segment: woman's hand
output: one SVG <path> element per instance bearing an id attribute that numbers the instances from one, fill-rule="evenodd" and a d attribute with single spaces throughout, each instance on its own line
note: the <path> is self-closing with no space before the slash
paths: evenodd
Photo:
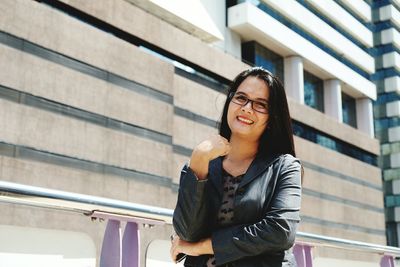
<path id="1" fill-rule="evenodd" d="M 225 138 L 220 135 L 213 135 L 203 141 L 194 148 L 193 152 L 193 156 L 196 156 L 204 158 L 210 161 L 220 156 L 221 156 L 225 155 L 229 153 L 231 147 L 229 141 Z"/>
<path id="2" fill-rule="evenodd" d="M 207 254 L 213 254 L 214 252 L 213 253 L 211 238 L 207 238 L 202 240 L 198 242 L 189 242 L 182 240 L 176 235 L 174 235 L 171 241 L 172 243 L 170 252 L 172 260 L 176 263 L 176 259 L 179 253 L 180 254 L 181 253 L 192 256 L 197 256 Z"/>
<path id="3" fill-rule="evenodd" d="M 231 146 L 228 140 L 220 135 L 213 135 L 203 141 L 194 148 L 191 158 L 189 167 L 192 169 L 199 179 L 205 179 L 207 175 L 208 171 L 208 165 L 210 161 L 220 156 L 223 156 L 228 154 L 231 148 Z"/>

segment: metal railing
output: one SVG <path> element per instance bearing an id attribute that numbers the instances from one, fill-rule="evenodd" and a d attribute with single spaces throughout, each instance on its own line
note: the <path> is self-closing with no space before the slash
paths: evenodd
<path id="1" fill-rule="evenodd" d="M 138 224 L 153 225 L 172 224 L 172 218 L 173 210 L 146 205 L 138 204 L 106 198 L 68 192 L 2 181 L 0 181 L 0 202 L 26 205 L 43 208 L 48 208 L 79 213 L 92 218 L 97 218 L 108 219 L 108 222 L 103 242 L 102 253 L 100 257 L 100 266 L 120 266 L 133 267 L 139 266 L 139 245 Z M 382 267 L 394 267 L 394 257 L 400 257 L 400 248 L 325 236 L 302 232 L 298 232 L 294 248 L 294 252 L 299 267 L 312 267 L 312 247 L 318 246 L 354 250 L 382 255 L 381 264 Z M 122 245 L 122 249 L 131 253 L 121 253 L 120 248 L 115 248 L 111 245 L 119 242 L 121 238 L 119 235 L 119 223 L 122 221 L 128 222 L 124 233 L 124 239 L 126 243 Z M 132 251 L 138 251 L 134 256 Z"/>

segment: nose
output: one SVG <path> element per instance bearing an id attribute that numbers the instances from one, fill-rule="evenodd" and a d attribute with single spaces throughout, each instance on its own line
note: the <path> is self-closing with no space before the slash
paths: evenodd
<path id="1" fill-rule="evenodd" d="M 243 105 L 242 108 L 243 111 L 252 112 L 253 110 L 252 105 L 252 101 L 249 101 Z"/>

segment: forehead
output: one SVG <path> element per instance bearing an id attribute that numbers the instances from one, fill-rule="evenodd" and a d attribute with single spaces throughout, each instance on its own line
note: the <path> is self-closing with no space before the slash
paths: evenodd
<path id="1" fill-rule="evenodd" d="M 241 83 L 237 90 L 237 92 L 245 93 L 247 95 L 252 98 L 256 98 L 269 99 L 269 89 L 265 81 L 253 76 L 249 76 Z"/>

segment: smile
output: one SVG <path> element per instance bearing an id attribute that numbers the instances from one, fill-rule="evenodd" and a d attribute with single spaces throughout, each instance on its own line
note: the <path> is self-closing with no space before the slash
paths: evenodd
<path id="1" fill-rule="evenodd" d="M 238 116 L 237 118 L 239 121 L 244 123 L 250 125 L 254 123 L 255 122 L 249 119 L 243 118 L 245 117 Z"/>

